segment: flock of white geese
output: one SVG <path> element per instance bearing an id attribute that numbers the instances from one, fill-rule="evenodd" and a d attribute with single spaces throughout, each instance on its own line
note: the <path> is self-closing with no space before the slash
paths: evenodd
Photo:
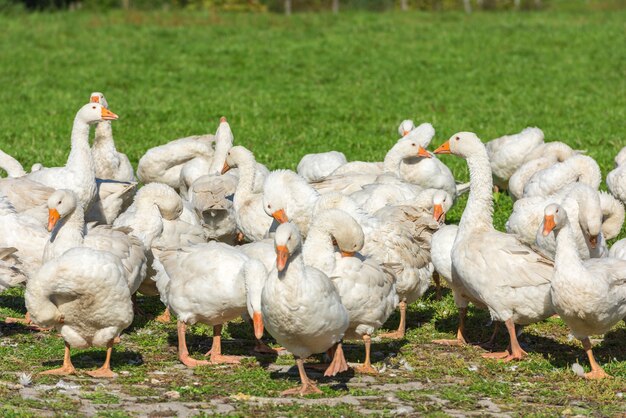
<path id="1" fill-rule="evenodd" d="M 403 121 L 398 130 L 400 138 L 379 162 L 348 161 L 341 152 L 304 155 L 296 172 L 286 170 L 269 171 L 243 146 L 233 144 L 233 133 L 223 117 L 215 135 L 188 136 L 150 149 L 141 158 L 135 173 L 127 157 L 115 148 L 111 121 L 117 119 L 102 93 L 94 93 L 74 118 L 69 157 L 65 166 L 49 168 L 36 164 L 28 174 L 13 157 L 1 152 L 0 165 L 8 174 L 0 182 L 0 291 L 25 283 L 26 321 L 42 328 L 56 328 L 66 343 L 63 366 L 43 373 L 60 375 L 77 373 L 70 358 L 70 347 L 107 346 L 106 363 L 88 374 L 95 377 L 114 377 L 110 364 L 112 347 L 134 318 L 134 294 L 159 295 L 166 308 L 160 320 L 168 321 L 170 312 L 177 317 L 179 360 L 187 366 L 239 362 L 239 358 L 221 353 L 222 324 L 244 315 L 252 321 L 257 352 L 275 351 L 261 341 L 265 329 L 296 358 L 302 384 L 286 394 L 320 393 L 314 382 L 307 377 L 303 361 L 312 354 L 327 352 L 331 360 L 324 375 L 332 376 L 349 369 L 341 347 L 342 339 L 363 339 L 366 357 L 356 372 L 377 373 L 370 361 L 371 338 L 397 307 L 400 311 L 400 328 L 384 337 L 401 339 L 406 331 L 406 306 L 423 296 L 433 279 L 443 278 L 452 291 L 460 313 L 457 339 L 435 341 L 447 345 L 469 344 L 464 327 L 469 302 L 488 311 L 494 321 L 504 323 L 511 339 L 507 351 L 485 353 L 485 357 L 509 360 L 525 358 L 515 328 L 559 314 L 583 345 L 592 367 L 586 378 L 603 378 L 608 376 L 594 359 L 589 336 L 606 333 L 626 315 L 626 242 L 620 241 L 608 250 L 606 241 L 617 236 L 623 224 L 626 195 L 626 147 L 616 156 L 616 168 L 606 177 L 611 194 L 598 191 L 602 178 L 597 162 L 562 142 L 545 142 L 542 130 L 531 128 L 484 143 L 472 132 L 458 132 L 433 152 L 464 157 L 470 172 L 470 184 L 458 184 L 447 166 L 426 150 L 435 133 L 432 125 Z M 186 343 L 186 327 L 199 322 L 213 326 L 214 338 L 207 360 L 190 358 Z M 493 185 L 508 192 L 516 200 L 504 234 L 493 227 Z M 444 225 L 445 215 L 459 194 L 469 191 L 469 198 L 459 225 Z M 95 125 L 95 137 L 90 147 L 90 127 Z"/>

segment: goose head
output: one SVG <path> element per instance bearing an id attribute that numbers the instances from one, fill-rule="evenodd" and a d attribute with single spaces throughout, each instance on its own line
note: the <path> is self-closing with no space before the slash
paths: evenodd
<path id="1" fill-rule="evenodd" d="M 225 162 L 221 172 L 223 174 L 230 170 L 231 168 L 238 167 L 246 161 L 255 161 L 254 156 L 252 152 L 246 148 L 242 146 L 233 146 L 227 153 Z"/>
<path id="2" fill-rule="evenodd" d="M 47 227 L 48 231 L 52 231 L 57 224 L 59 220 L 64 218 L 73 213 L 77 206 L 77 197 L 73 191 L 65 189 L 59 189 L 50 195 L 47 203 L 49 212 L 48 225 Z"/>
<path id="3" fill-rule="evenodd" d="M 311 228 L 320 228 L 329 233 L 332 237 L 334 244 L 339 248 L 340 252 L 343 257 L 350 257 L 354 255 L 363 248 L 365 237 L 362 229 L 355 219 L 346 212 L 339 209 L 329 209 L 323 211 L 316 216 L 312 222 Z"/>
<path id="4" fill-rule="evenodd" d="M 447 212 L 451 207 L 453 203 L 451 196 L 447 192 L 443 190 L 437 189 L 433 194 L 432 201 L 433 213 L 433 217 L 437 222 L 441 224 L 445 222 L 445 216 Z"/>
<path id="5" fill-rule="evenodd" d="M 244 281 L 247 295 L 246 299 L 248 314 L 253 320 L 254 333 L 257 339 L 261 339 L 263 335 L 264 327 L 261 310 L 262 291 L 267 278 L 267 271 L 262 263 L 255 259 L 249 259 L 244 265 L 243 269 Z"/>
<path id="6" fill-rule="evenodd" d="M 99 103 L 103 106 L 108 109 L 109 107 L 108 103 L 103 93 L 99 92 L 92 92 L 90 98 L 90 102 L 93 103 Z"/>
<path id="7" fill-rule="evenodd" d="M 455 134 L 434 151 L 435 154 L 451 154 L 466 158 L 481 152 L 485 153 L 485 146 L 475 133 L 469 132 L 460 132 Z"/>
<path id="8" fill-rule="evenodd" d="M 399 140 L 400 141 L 409 139 L 417 141 L 422 148 L 427 148 L 435 134 L 435 130 L 431 123 L 423 123 L 416 127 L 415 127 L 408 133 Z"/>
<path id="9" fill-rule="evenodd" d="M 263 189 L 263 208 L 267 215 L 273 217 L 278 223 L 285 223 L 291 220 L 290 218 L 296 216 L 302 216 L 302 214 L 312 212 L 314 203 L 320 195 L 306 181 L 306 180 L 294 172 L 289 170 L 277 170 L 270 173 L 266 178 Z"/>
<path id="10" fill-rule="evenodd" d="M 228 122 L 227 121 L 226 117 L 222 116 L 215 135 L 216 139 L 216 143 L 221 141 L 222 142 L 228 142 L 232 145 L 234 138 L 232 131 Z"/>
<path id="11" fill-rule="evenodd" d="M 295 224 L 290 222 L 279 225 L 275 234 L 274 241 L 276 253 L 276 264 L 278 272 L 282 272 L 287 266 L 290 259 L 296 252 L 300 250 L 302 241 L 300 232 Z"/>
<path id="12" fill-rule="evenodd" d="M 85 105 L 78 111 L 75 118 L 89 125 L 101 122 L 107 120 L 117 120 L 119 116 L 109 110 L 104 106 L 102 104 L 93 102 Z"/>
<path id="13" fill-rule="evenodd" d="M 566 210 L 560 205 L 558 204 L 551 204 L 546 207 L 544 211 L 543 232 L 544 237 L 548 235 L 554 230 L 558 232 L 563 227 L 569 222 Z"/>
<path id="14" fill-rule="evenodd" d="M 134 201 L 137 205 L 142 206 L 157 207 L 162 217 L 168 220 L 174 220 L 179 218 L 183 211 L 183 203 L 181 198 L 174 189 L 167 185 L 160 183 L 149 183 L 141 188 L 135 196 Z"/>
<path id="15" fill-rule="evenodd" d="M 401 157 L 401 159 L 405 159 L 415 157 L 431 158 L 431 156 L 420 144 L 416 139 L 410 139 L 404 138 L 397 142 L 390 151 L 390 153 L 394 153 Z"/>
<path id="16" fill-rule="evenodd" d="M 415 127 L 414 122 L 411 120 L 403 120 L 400 124 L 398 128 L 398 132 L 401 137 L 404 137 L 408 135 Z"/>

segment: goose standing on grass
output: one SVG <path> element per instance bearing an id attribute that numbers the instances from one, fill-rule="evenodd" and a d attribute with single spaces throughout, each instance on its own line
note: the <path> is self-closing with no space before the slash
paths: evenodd
<path id="1" fill-rule="evenodd" d="M 348 313 L 350 321 L 344 339 L 362 339 L 365 344 L 366 356 L 363 365 L 357 368 L 358 373 L 378 373 L 371 365 L 370 355 L 371 345 L 371 337 L 375 330 L 382 326 L 393 312 L 398 302 L 395 286 L 395 278 L 389 270 L 385 270 L 377 263 L 370 259 L 364 259 L 358 253 L 363 247 L 364 237 L 361 227 L 352 217 L 345 212 L 337 209 L 331 209 L 316 214 L 310 227 L 308 236 L 302 250 L 305 265 L 317 268 L 329 277 L 339 292 L 342 302 Z M 336 242 L 341 253 L 334 252 L 333 238 Z"/>
<path id="2" fill-rule="evenodd" d="M 547 235 L 554 231 L 557 243 L 554 273 L 551 283 L 551 292 L 552 302 L 556 311 L 567 324 L 576 338 L 580 339 L 590 362 L 591 372 L 585 374 L 586 379 L 600 379 L 609 377 L 596 361 L 593 355 L 589 336 L 608 332 L 613 326 L 626 316 L 626 261 L 614 258 L 593 259 L 582 261 L 576 252 L 576 245 L 567 213 L 562 207 L 552 203 L 545 208 L 543 234 Z"/>
<path id="3" fill-rule="evenodd" d="M 126 182 L 135 182 L 136 180 L 132 166 L 127 156 L 116 149 L 112 133 L 111 121 L 105 120 L 96 125 L 94 141 L 91 150 L 95 168 L 95 177 L 102 179 L 107 179 Z M 99 103 L 103 106 L 108 109 L 108 103 L 104 95 L 99 92 L 93 92 L 90 97 L 91 103 Z"/>
<path id="4" fill-rule="evenodd" d="M 334 171 L 341 166 L 347 163 L 346 157 L 343 153 L 336 151 L 323 152 L 325 153 L 307 154 L 302 157 L 297 167 L 297 173 L 309 182 L 319 181 L 330 175 Z"/>
<path id="5" fill-rule="evenodd" d="M 238 229 L 248 241 L 253 241 L 263 240 L 268 233 L 272 224 L 272 218 L 268 217 L 265 212 L 263 206 L 263 193 L 255 192 L 254 188 L 256 172 L 256 162 L 252 152 L 242 146 L 235 146 L 228 151 L 222 174 L 226 172 L 232 167 L 238 167 L 239 171 L 239 178 L 236 190 L 233 199 L 233 205 L 235 212 L 235 217 Z"/>
<path id="6" fill-rule="evenodd" d="M 76 374 L 70 355 L 70 347 L 85 348 L 92 346 L 107 346 L 106 360 L 100 369 L 87 372 L 90 376 L 111 378 L 117 375 L 111 371 L 110 362 L 114 339 L 133 322 L 133 312 L 129 288 L 125 279 L 124 268 L 119 258 L 110 253 L 83 247 L 77 247 L 69 250 L 59 257 L 47 262 L 27 283 L 25 295 L 26 306 L 34 323 L 41 327 L 55 327 L 65 341 L 65 352 L 63 364 L 60 368 L 46 371 L 41 374 L 63 375 Z"/>
<path id="7" fill-rule="evenodd" d="M 609 172 L 606 178 L 606 183 L 609 190 L 613 195 L 626 205 L 626 146 L 620 150 L 620 152 L 614 157 L 615 167 L 611 172 Z"/>
<path id="8" fill-rule="evenodd" d="M 166 289 L 168 306 L 178 319 L 179 360 L 189 368 L 206 364 L 239 363 L 240 357 L 221 355 L 221 333 L 223 324 L 236 318 L 247 312 L 246 275 L 258 274 L 264 277 L 267 273 L 262 264 L 256 269 L 257 264 L 246 267 L 246 263 L 249 259 L 245 254 L 235 247 L 223 243 L 211 242 L 170 250 L 161 251 L 157 255 L 170 279 Z M 185 337 L 186 327 L 198 322 L 204 323 L 213 327 L 213 341 L 210 353 L 210 361 L 193 359 L 189 356 Z"/>
<path id="9" fill-rule="evenodd" d="M 322 393 L 307 376 L 304 367 L 304 359 L 315 353 L 323 353 L 340 342 L 349 324 L 349 317 L 337 290 L 328 277 L 319 270 L 305 265 L 303 260 L 301 236 L 295 224 L 288 223 L 278 226 L 274 240 L 276 252 L 276 268 L 271 271 L 262 292 L 261 303 L 263 321 L 269 332 L 279 344 L 295 355 L 302 386 L 285 391 L 283 395 L 302 395 Z M 332 364 L 327 372 L 333 375 L 346 369 L 348 365 Z M 340 359 L 336 352 L 333 361 Z"/>
<path id="10" fill-rule="evenodd" d="M 88 208 L 96 194 L 95 168 L 89 144 L 89 131 L 91 125 L 105 121 L 116 120 L 118 116 L 99 103 L 88 103 L 77 112 L 74 122 L 71 138 L 71 150 L 66 165 L 62 167 L 45 168 L 27 175 L 26 178 L 56 189 L 68 189 L 73 190 L 83 207 Z"/>
<path id="11" fill-rule="evenodd" d="M 488 307 L 493 320 L 504 322 L 509 333 L 510 346 L 507 351 L 499 353 L 489 353 L 484 357 L 501 358 L 507 361 L 524 358 L 526 354 L 519 344 L 514 324 L 524 325 L 540 321 L 551 316 L 554 312 L 550 297 L 550 282 L 553 270 L 552 262 L 521 243 L 515 236 L 496 231 L 493 225 L 493 208 L 492 193 L 493 183 L 487 149 L 474 133 L 461 132 L 454 135 L 434 152 L 437 153 L 451 153 L 466 159 L 470 173 L 470 194 L 452 250 L 452 274 L 457 276 L 472 297 Z"/>
<path id="12" fill-rule="evenodd" d="M 492 171 L 494 184 L 500 189 L 504 190 L 508 188 L 508 181 L 513 174 L 525 161 L 526 155 L 544 142 L 544 134 L 539 128 L 533 127 L 529 127 L 516 134 L 506 135 L 492 140 L 486 143 L 486 148 Z"/>

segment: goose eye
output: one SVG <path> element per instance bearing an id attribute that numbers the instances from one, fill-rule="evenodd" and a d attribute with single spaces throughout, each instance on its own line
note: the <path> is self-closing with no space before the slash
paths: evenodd
<path id="1" fill-rule="evenodd" d="M 410 144 L 414 147 L 417 145 L 414 143 Z"/>
<path id="2" fill-rule="evenodd" d="M 92 106 L 92 109 L 96 109 L 96 106 Z"/>
<path id="3" fill-rule="evenodd" d="M 59 201 L 58 204 L 60 205 L 62 202 L 63 201 Z"/>
<path id="4" fill-rule="evenodd" d="M 460 137 L 458 136 L 454 138 L 456 139 L 454 140 L 459 141 L 460 139 Z"/>
<path id="5" fill-rule="evenodd" d="M 269 203 L 267 206 L 268 209 L 271 209 L 271 205 Z"/>
<path id="6" fill-rule="evenodd" d="M 559 211 L 560 210 L 556 209 L 555 213 L 558 213 Z"/>

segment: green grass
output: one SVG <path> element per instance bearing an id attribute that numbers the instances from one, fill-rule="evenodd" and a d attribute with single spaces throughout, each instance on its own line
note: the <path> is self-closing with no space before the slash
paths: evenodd
<path id="1" fill-rule="evenodd" d="M 351 159 L 380 160 L 397 138 L 396 127 L 403 118 L 432 122 L 436 129 L 435 147 L 457 131 L 471 130 L 486 140 L 533 125 L 543 128 L 547 140 L 562 140 L 596 158 L 605 176 L 623 143 L 626 114 L 626 41 L 623 11 L 456 14 L 405 13 L 277 16 L 186 13 L 41 14 L 0 17 L 0 147 L 28 166 L 36 162 L 60 166 L 67 158 L 72 117 L 93 90 L 105 92 L 112 110 L 121 116 L 113 128 L 117 145 L 135 163 L 148 148 L 185 135 L 215 131 L 219 116 L 227 115 L 237 142 L 254 150 L 258 160 L 273 168 L 294 167 L 304 153 L 338 149 Z M 533 351 L 528 360 L 514 365 L 485 361 L 477 348 L 444 348 L 429 343 L 433 338 L 452 337 L 457 314 L 450 294 L 438 302 L 430 295 L 409 308 L 409 333 L 403 342 L 376 342 L 373 349 L 376 366 L 394 352 L 414 369 L 407 372 L 396 356 L 384 360 L 388 370 L 372 381 L 349 377 L 319 379 L 325 395 L 339 404 L 261 404 L 248 400 L 248 396 L 276 398 L 282 390 L 295 384 L 297 376 L 267 369 L 267 362 L 248 361 L 236 367 L 203 367 L 189 373 L 178 365 L 174 324 L 161 325 L 138 317 L 113 354 L 113 367 L 121 375 L 103 390 L 84 376 L 69 379 L 80 386 L 81 398 L 102 415 L 123 416 L 129 403 L 151 404 L 170 401 L 165 392 L 178 391 L 181 402 L 201 402 L 205 414 L 218 408 L 208 400 L 218 401 L 234 415 L 356 415 L 367 409 L 389 416 L 398 405 L 410 406 L 415 414 L 442 416 L 452 410 L 477 409 L 488 398 L 504 412 L 536 416 L 578 414 L 613 416 L 625 412 L 626 372 L 625 325 L 619 324 L 594 351 L 614 380 L 587 382 L 575 377 L 569 367 L 577 361 L 588 369 L 580 343 L 568 339 L 566 326 L 556 318 L 526 328 L 522 341 Z M 55 389 L 25 403 L 17 389 L 10 389 L 20 371 L 37 372 L 54 367 L 62 360 L 63 342 L 53 333 L 33 333 L 18 325 L 0 325 L 0 414 L 7 416 L 35 416 L 47 407 L 56 414 L 75 413 L 77 403 Z M 241 321 L 225 330 L 225 353 L 247 354 L 252 331 Z M 24 315 L 21 290 L 15 289 L 0 295 L 0 316 Z M 80 371 L 96 369 L 105 358 L 102 349 L 73 352 L 73 361 Z M 211 331 L 206 327 L 194 327 L 187 338 L 193 355 L 199 357 L 209 348 Z M 489 337 L 485 312 L 470 312 L 470 335 L 477 340 Z M 496 194 L 495 223 L 501 229 L 512 208 L 509 196 Z M 443 156 L 459 180 L 468 179 L 464 160 Z M 397 404 L 387 400 L 391 393 L 375 385 L 403 384 L 419 382 L 422 387 L 404 387 L 396 391 Z M 358 344 L 347 348 L 348 361 L 362 361 L 362 347 Z M 160 310 L 157 299 L 142 298 L 141 302 L 151 315 Z M 462 198 L 447 219 L 457 223 L 464 205 Z M 34 385 L 55 385 L 59 378 L 34 377 Z M 272 363 L 291 366 L 293 359 L 280 357 Z M 348 395 L 360 400 L 358 406 L 341 401 Z M 387 326 L 392 329 L 399 321 L 395 315 Z M 499 346 L 507 344 L 501 334 Z"/>

